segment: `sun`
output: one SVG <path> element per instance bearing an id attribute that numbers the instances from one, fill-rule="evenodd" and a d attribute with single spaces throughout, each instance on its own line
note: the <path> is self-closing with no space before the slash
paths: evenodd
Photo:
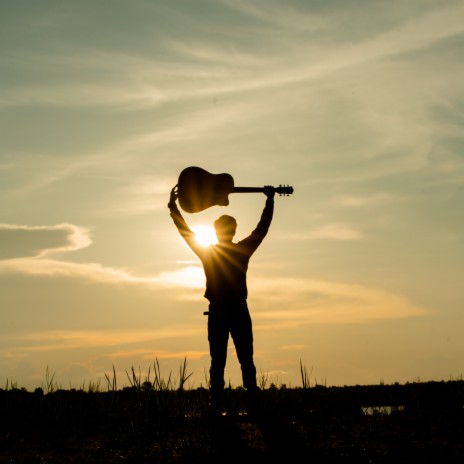
<path id="1" fill-rule="evenodd" d="M 195 234 L 195 239 L 200 246 L 205 247 L 212 245 L 217 243 L 217 238 L 215 230 L 212 226 L 200 225 L 192 227 L 192 229 Z"/>

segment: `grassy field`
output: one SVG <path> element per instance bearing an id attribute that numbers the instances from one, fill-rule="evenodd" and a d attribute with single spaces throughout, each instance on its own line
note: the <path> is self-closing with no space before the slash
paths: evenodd
<path id="1" fill-rule="evenodd" d="M 314 462 L 400 463 L 421 462 L 464 463 L 464 380 L 386 385 L 331 387 L 305 385 L 301 388 L 270 387 L 261 389 L 259 413 L 248 413 L 246 392 L 242 388 L 226 389 L 224 415 L 212 417 L 208 405 L 208 390 L 202 388 L 187 390 L 162 381 L 139 382 L 134 375 L 131 387 L 117 389 L 116 378 L 107 376 L 106 392 L 92 385 L 87 389 L 58 390 L 49 378 L 44 387 L 31 392 L 10 385 L 0 391 L 0 463 L 141 463 L 241 463 L 253 461 L 257 463 Z"/>

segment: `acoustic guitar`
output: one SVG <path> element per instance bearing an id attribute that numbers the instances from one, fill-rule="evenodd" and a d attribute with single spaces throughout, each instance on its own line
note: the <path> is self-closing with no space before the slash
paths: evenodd
<path id="1" fill-rule="evenodd" d="M 213 206 L 227 206 L 229 203 L 228 195 L 231 193 L 245 193 L 264 192 L 265 187 L 235 187 L 233 177 L 227 173 L 213 174 L 199 167 L 193 166 L 184 169 L 179 175 L 177 187 L 179 204 L 184 211 L 190 213 L 197 213 Z M 293 193 L 293 188 L 289 186 L 280 186 L 278 187 L 273 187 L 277 194 L 287 196 Z"/>

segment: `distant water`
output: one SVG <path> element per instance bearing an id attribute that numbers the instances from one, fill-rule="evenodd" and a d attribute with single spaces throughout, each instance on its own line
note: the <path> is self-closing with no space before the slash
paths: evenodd
<path id="1" fill-rule="evenodd" d="M 399 412 L 404 411 L 405 407 L 406 406 L 400 405 L 396 405 L 394 406 L 374 406 L 362 407 L 363 414 L 366 415 L 375 415 L 380 414 L 385 415 L 389 415 L 393 412 Z"/>

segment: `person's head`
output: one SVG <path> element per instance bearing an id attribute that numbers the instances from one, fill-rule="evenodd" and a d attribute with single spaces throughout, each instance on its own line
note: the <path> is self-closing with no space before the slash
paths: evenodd
<path id="1" fill-rule="evenodd" d="M 222 215 L 214 222 L 214 226 L 218 240 L 219 242 L 228 241 L 232 241 L 233 238 L 236 232 L 237 222 L 234 217 L 226 215 Z"/>

